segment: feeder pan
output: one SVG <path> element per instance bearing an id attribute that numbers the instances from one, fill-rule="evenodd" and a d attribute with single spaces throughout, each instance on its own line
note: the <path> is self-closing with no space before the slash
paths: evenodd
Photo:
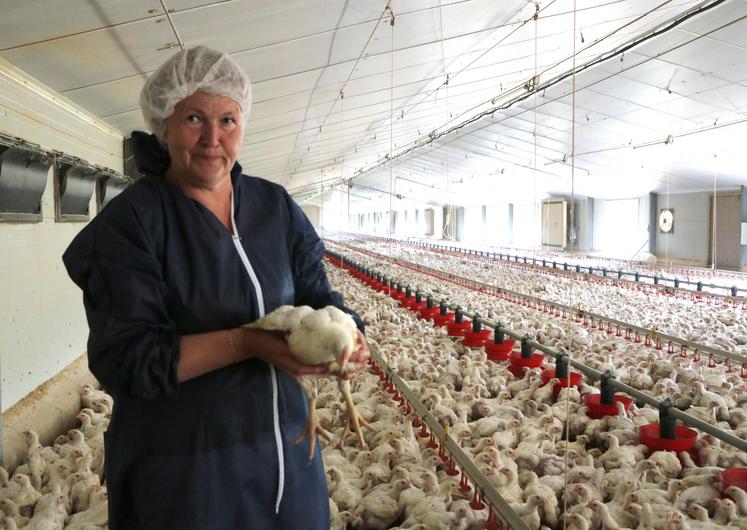
<path id="1" fill-rule="evenodd" d="M 515 345 L 515 340 L 509 340 L 502 343 L 497 343 L 493 340 L 489 339 L 484 342 L 484 347 L 487 353 L 487 359 L 494 361 L 505 361 L 509 359 L 509 356 Z"/>
<path id="2" fill-rule="evenodd" d="M 424 299 L 420 302 L 416 302 L 413 300 L 412 302 L 406 305 L 407 308 L 414 312 L 419 313 L 421 310 L 426 308 L 427 303 Z"/>
<path id="3" fill-rule="evenodd" d="M 696 430 L 683 426 L 676 426 L 674 439 L 662 438 L 660 435 L 660 423 L 650 423 L 639 428 L 639 435 L 640 439 L 652 452 L 662 450 L 681 452 L 682 451 L 687 451 L 694 447 L 698 434 Z"/>
<path id="4" fill-rule="evenodd" d="M 614 395 L 614 403 L 610 404 L 605 404 L 601 403 L 601 393 L 595 393 L 593 394 L 586 394 L 584 397 L 584 402 L 588 409 L 587 415 L 593 419 L 599 419 L 605 416 L 618 415 L 617 402 L 623 403 L 624 408 L 627 412 L 632 404 L 633 400 L 627 396 L 621 395 Z"/>
<path id="5" fill-rule="evenodd" d="M 439 307 L 434 307 L 430 308 L 424 307 L 418 311 L 418 317 L 424 320 L 435 319 L 439 312 Z"/>
<path id="6" fill-rule="evenodd" d="M 462 342 L 465 346 L 473 348 L 481 348 L 489 337 L 492 332 L 488 329 L 482 329 L 478 331 L 469 330 L 465 333 Z"/>
<path id="7" fill-rule="evenodd" d="M 720 477 L 724 490 L 729 487 L 734 486 L 746 491 L 747 491 L 747 468 L 731 468 L 723 470 L 720 474 Z"/>
<path id="8" fill-rule="evenodd" d="M 464 320 L 460 323 L 454 322 L 447 324 L 447 332 L 448 336 L 457 337 L 463 337 L 471 329 L 472 324 L 469 320 Z"/>
<path id="9" fill-rule="evenodd" d="M 455 315 L 453 312 L 449 312 L 445 315 L 441 315 L 437 312 L 433 318 L 434 322 L 434 325 L 439 326 L 445 326 L 455 321 Z"/>
<path id="10" fill-rule="evenodd" d="M 408 308 L 413 304 L 415 303 L 415 296 L 413 293 L 411 296 L 407 297 L 406 295 L 399 300 L 399 303 L 401 307 Z"/>
<path id="11" fill-rule="evenodd" d="M 541 354 L 532 353 L 530 358 L 524 358 L 521 356 L 521 352 L 515 352 L 510 355 L 510 364 L 508 369 L 515 377 L 521 377 L 525 374 L 523 368 L 541 368 L 544 362 L 545 356 Z"/>
<path id="12" fill-rule="evenodd" d="M 562 389 L 569 386 L 569 378 L 571 387 L 579 387 L 583 378 L 582 374 L 575 372 L 568 372 L 569 377 L 563 378 L 559 378 L 559 382 L 554 385 L 553 390 L 555 396 L 557 397 Z M 546 369 L 542 371 L 541 377 L 543 384 L 547 384 L 555 376 L 556 372 L 555 368 L 551 370 Z"/>
<path id="13" fill-rule="evenodd" d="M 390 295 L 393 299 L 398 300 L 402 300 L 406 298 L 406 293 L 403 289 L 403 291 L 399 291 L 395 289 L 393 289 L 391 295 Z"/>

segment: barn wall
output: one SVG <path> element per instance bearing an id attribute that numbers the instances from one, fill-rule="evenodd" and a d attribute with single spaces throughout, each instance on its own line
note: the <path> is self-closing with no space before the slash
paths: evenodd
<path id="1" fill-rule="evenodd" d="M 87 328 L 80 290 L 69 280 L 61 261 L 63 251 L 78 232 L 85 226 L 85 222 L 55 223 L 52 173 L 50 170 L 42 203 L 43 221 L 33 223 L 0 223 L 0 246 L 4 254 L 0 264 L 0 290 L 3 302 L 0 306 L 1 406 L 4 411 L 80 356 L 86 350 Z M 58 150 L 95 164 L 122 171 L 122 135 L 6 62 L 0 59 L 0 132 L 37 144 L 47 150 Z M 93 203 L 90 211 L 96 211 Z"/>
<path id="2" fill-rule="evenodd" d="M 700 265 L 705 265 L 708 258 L 709 230 L 709 195 L 706 191 L 696 193 L 670 194 L 658 194 L 655 216 L 657 223 L 651 229 L 656 231 L 656 254 L 659 259 L 672 259 L 692 261 Z M 659 232 L 658 226 L 658 219 L 659 211 L 664 208 L 674 208 L 674 223 L 672 233 L 667 234 Z"/>

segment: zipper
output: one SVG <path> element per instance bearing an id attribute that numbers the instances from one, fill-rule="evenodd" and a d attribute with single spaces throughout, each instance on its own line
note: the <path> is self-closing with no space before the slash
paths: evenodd
<path id="1" fill-rule="evenodd" d="M 278 385 L 277 374 L 274 366 L 268 363 L 270 374 L 272 390 L 272 405 L 274 434 L 275 438 L 278 457 L 278 488 L 276 496 L 275 509 L 275 514 L 278 514 L 283 494 L 285 477 L 284 468 L 284 456 L 279 414 L 278 393 Z M 258 318 L 262 318 L 265 314 L 263 293 L 256 274 L 241 243 L 241 239 L 238 233 L 234 215 L 234 206 L 233 187 L 231 190 L 231 210 L 232 238 L 234 245 L 254 287 L 259 314 Z"/>

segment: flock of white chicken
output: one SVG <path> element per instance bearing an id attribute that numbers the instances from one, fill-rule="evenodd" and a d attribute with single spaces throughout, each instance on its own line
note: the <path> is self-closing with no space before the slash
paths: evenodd
<path id="1" fill-rule="evenodd" d="M 531 264 L 532 257 L 540 261 L 546 259 L 546 266 L 550 267 L 554 260 L 561 269 L 563 263 L 568 263 L 569 268 L 575 268 L 576 264 L 585 272 L 592 266 L 595 275 L 602 275 L 602 269 L 606 269 L 610 277 L 616 276 L 618 270 L 625 272 L 624 278 L 632 280 L 632 274 L 639 272 L 642 276 L 639 281 L 649 284 L 653 283 L 653 275 L 658 276 L 662 285 L 672 286 L 675 278 L 681 279 L 681 287 L 695 291 L 698 280 L 703 283 L 703 291 L 723 295 L 730 294 L 731 287 L 735 286 L 741 290 L 747 288 L 747 276 L 738 272 L 719 269 L 710 269 L 660 262 L 648 252 L 643 252 L 635 257 L 636 261 L 581 254 L 570 255 L 567 253 L 539 248 L 531 250 L 527 249 L 483 247 L 464 247 L 467 253 L 476 253 L 481 251 L 487 254 L 492 253 L 510 257 L 510 261 L 514 261 L 517 256 L 521 263 L 525 255 Z M 450 251 L 448 247 L 441 246 L 441 251 Z M 710 287 L 711 284 L 718 287 Z"/>
<path id="2" fill-rule="evenodd" d="M 747 466 L 747 455 L 704 433 L 700 434 L 694 453 L 656 452 L 649 455 L 638 439 L 637 427 L 658 420 L 657 410 L 634 406 L 631 412 L 598 420 L 589 419 L 580 396 L 594 390 L 585 384 L 578 390 L 563 390 L 557 400 L 553 396 L 553 382 L 543 386 L 537 370 L 518 380 L 505 369 L 505 363 L 490 363 L 482 351 L 467 348 L 395 304 L 388 296 L 365 288 L 339 271 L 329 271 L 333 283 L 367 322 L 367 339 L 387 358 L 436 417 L 451 424 L 450 433 L 531 528 L 721 528 L 747 528 L 747 493 L 735 487 L 723 493 L 718 474 L 725 468 Z M 612 369 L 620 380 L 662 399 L 669 396 L 701 417 L 740 437 L 747 438 L 747 385 L 738 371 L 727 373 L 723 367 L 704 369 L 703 364 L 620 338 L 485 294 L 472 291 L 346 250 L 342 251 L 353 259 L 481 314 L 514 330 L 529 334 L 548 345 L 565 345 L 571 336 L 574 357 L 599 370 Z M 430 514 L 443 513 L 445 524 L 427 528 L 467 528 L 474 524 L 448 501 L 460 500 L 452 478 L 437 470 L 439 488 L 431 498 Z M 419 521 L 409 516 L 406 491 L 388 491 L 397 504 L 396 518 L 384 522 L 414 529 Z M 386 523 L 366 523 L 367 510 L 345 505 L 356 528 L 387 528 Z M 358 486 L 363 497 L 373 484 L 364 466 L 357 466 L 363 481 L 352 470 L 345 487 Z M 363 394 L 358 398 L 375 400 L 368 418 L 359 404 L 362 415 L 377 426 L 376 398 Z M 390 469 L 408 466 L 399 460 L 402 448 L 395 444 Z M 563 441 L 567 418 L 571 443 Z M 416 439 L 404 423 L 405 440 Z M 337 450 L 330 446 L 329 450 L 340 460 Z M 432 457 L 430 465 L 441 462 Z"/>
<path id="3" fill-rule="evenodd" d="M 653 326 L 659 331 L 705 345 L 741 354 L 747 356 L 747 311 L 743 310 L 741 305 L 716 306 L 703 302 L 696 303 L 688 299 L 661 296 L 640 291 L 622 288 L 607 281 L 596 283 L 578 281 L 578 275 L 572 272 L 531 269 L 521 266 L 498 266 L 485 259 L 435 252 L 405 245 L 371 242 L 356 242 L 355 246 L 482 282 L 546 300 L 574 307 L 649 329 Z M 392 264 L 380 261 L 375 263 L 379 270 L 387 270 Z"/>
<path id="4" fill-rule="evenodd" d="M 53 446 L 42 446 L 36 433 L 30 429 L 24 432 L 27 442 L 27 457 L 25 462 L 16 468 L 11 478 L 5 468 L 0 467 L 0 521 L 4 530 L 98 530 L 108 528 L 107 492 L 103 480 L 104 446 L 103 435 L 108 425 L 113 403 L 109 395 L 86 384 L 81 391 L 81 401 L 84 407 L 76 416 L 82 425 L 57 438 Z"/>
<path id="5" fill-rule="evenodd" d="M 482 350 L 469 348 L 395 303 L 390 297 L 363 286 L 343 270 L 329 266 L 328 273 L 333 287 L 344 294 L 347 302 L 365 320 L 367 342 L 383 357 L 443 425 L 448 425 L 450 435 L 531 529 L 666 529 L 747 528 L 747 493 L 736 487 L 724 489 L 718 478 L 724 468 L 747 466 L 747 455 L 702 433 L 692 453 L 648 452 L 638 439 L 637 427 L 658 420 L 658 411 L 645 406 L 594 421 L 587 416 L 581 397 L 596 390 L 583 383 L 580 389 L 563 389 L 556 399 L 553 390 L 555 379 L 543 385 L 538 370 L 527 371 L 523 378 L 515 378 L 502 363 L 490 362 Z M 463 492 L 459 476 L 449 475 L 442 457 L 428 444 L 373 372 L 365 370 L 350 381 L 350 399 L 340 399 L 341 381 L 325 376 L 314 383 L 316 432 L 330 432 L 331 440 L 321 442 L 330 491 L 331 529 L 485 529 L 489 510 L 471 508 L 472 492 Z M 550 346 L 567 346 L 573 357 L 598 370 L 613 370 L 620 380 L 661 399 L 670 398 L 700 418 L 742 438 L 747 438 L 747 384 L 738 371 L 729 372 L 722 366 L 706 368 L 690 356 L 683 358 L 503 299 L 450 284 L 415 271 L 328 244 L 337 251 L 412 285 Z M 107 528 L 106 490 L 103 481 L 103 436 L 111 409 L 111 397 L 88 386 L 82 392 L 81 426 L 58 438 L 52 447 L 41 446 L 35 433 L 27 430 L 28 458 L 11 477 L 0 467 L 0 527 L 10 530 L 96 530 Z M 581 301 L 585 308 L 626 320 L 614 311 L 624 307 L 661 327 L 668 321 L 673 335 L 683 328 L 679 322 L 698 322 L 698 305 L 684 300 L 653 317 L 658 300 L 633 291 L 573 283 L 565 277 L 490 266 L 489 270 L 483 262 L 404 249 L 397 255 L 432 267 L 568 303 L 569 295 Z M 746 325 L 740 311 L 710 308 L 710 313 L 727 328 Z M 350 437 L 350 404 L 354 403 L 359 419 L 371 427 Z M 724 323 L 718 312 L 731 314 L 731 324 Z M 369 244 L 371 251 L 385 249 Z"/>

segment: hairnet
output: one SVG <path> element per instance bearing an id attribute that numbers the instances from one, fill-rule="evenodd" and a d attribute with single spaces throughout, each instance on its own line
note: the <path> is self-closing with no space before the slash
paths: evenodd
<path id="1" fill-rule="evenodd" d="M 146 123 L 162 142 L 166 119 L 173 114 L 175 106 L 182 100 L 199 91 L 227 97 L 239 104 L 245 125 L 248 118 L 252 100 L 251 83 L 245 72 L 228 54 L 210 49 L 204 46 L 197 46 L 180 51 L 167 60 L 146 82 L 141 91 L 140 98 L 141 109 Z"/>

